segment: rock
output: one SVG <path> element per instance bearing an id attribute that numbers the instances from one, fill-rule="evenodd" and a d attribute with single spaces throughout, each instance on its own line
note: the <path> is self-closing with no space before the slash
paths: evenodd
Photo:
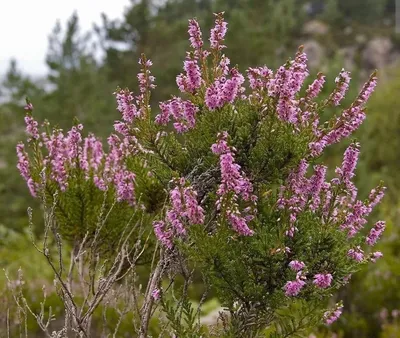
<path id="1" fill-rule="evenodd" d="M 201 324 L 208 326 L 216 325 L 218 322 L 220 315 L 220 313 L 225 313 L 223 314 L 228 315 L 230 314 L 223 309 L 225 308 L 220 307 L 216 309 L 215 309 L 205 316 L 201 317 L 200 320 Z"/>
<path id="2" fill-rule="evenodd" d="M 367 37 L 363 34 L 357 34 L 355 38 L 356 43 L 360 45 L 364 45 L 367 41 Z"/>
<path id="3" fill-rule="evenodd" d="M 369 69 L 381 68 L 385 66 L 390 60 L 390 53 L 392 49 L 393 45 L 390 39 L 385 37 L 376 37 L 369 41 L 366 46 L 362 54 L 362 59 L 365 67 Z"/>
<path id="4" fill-rule="evenodd" d="M 4 169 L 8 167 L 6 166 L 8 166 L 6 161 L 4 159 L 0 158 L 0 169 Z"/>
<path id="5" fill-rule="evenodd" d="M 329 26 L 322 22 L 317 20 L 313 20 L 308 22 L 304 25 L 303 32 L 303 33 L 312 36 L 318 36 L 325 35 L 327 34 L 329 30 Z"/>
<path id="6" fill-rule="evenodd" d="M 317 41 L 313 40 L 308 40 L 303 43 L 304 48 L 304 52 L 307 54 L 309 67 L 312 69 L 318 68 L 321 64 L 325 56 L 325 51 L 324 49 Z"/>
<path id="7" fill-rule="evenodd" d="M 395 64 L 399 65 L 400 63 L 400 52 L 398 51 L 394 51 L 396 52 L 391 53 L 389 57 L 389 63 L 392 65 L 397 65 Z"/>
<path id="8" fill-rule="evenodd" d="M 349 35 L 353 33 L 353 28 L 351 26 L 347 26 L 343 31 L 343 32 L 345 35 Z"/>
<path id="9" fill-rule="evenodd" d="M 354 70 L 355 66 L 355 57 L 357 52 L 357 48 L 355 47 L 347 47 L 339 50 L 338 53 L 343 59 L 343 66 L 346 70 L 350 71 Z"/>

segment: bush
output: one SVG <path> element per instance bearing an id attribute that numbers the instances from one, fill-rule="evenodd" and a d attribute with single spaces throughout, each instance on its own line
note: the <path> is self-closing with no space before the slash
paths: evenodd
<path id="1" fill-rule="evenodd" d="M 325 123 L 320 123 L 320 115 L 331 106 L 339 106 L 349 86 L 349 73 L 342 70 L 335 81 L 336 87 L 327 98 L 318 99 L 326 78 L 320 73 L 308 88 L 301 89 L 308 74 L 305 55 L 301 47 L 295 57 L 274 72 L 265 66 L 247 69 L 247 89 L 244 77 L 223 53 L 227 24 L 220 12 L 210 33 L 210 49 L 205 49 L 198 21 L 189 20 L 190 50 L 184 63 L 184 73 L 177 76 L 177 83 L 182 95 L 160 103 L 160 113 L 153 119 L 149 103 L 155 80 L 150 71 L 152 63 L 143 54 L 140 59 L 139 94 L 135 95 L 127 89 L 118 89 L 115 93 L 121 117 L 114 125 L 115 132 L 107 139 L 108 151 L 104 151 L 102 142 L 92 134 L 83 135 L 83 126 L 78 122 L 66 133 L 45 123 L 42 128 L 33 116 L 33 105 L 27 101 L 26 129 L 28 136 L 28 148 L 21 142 L 17 147 L 19 169 L 32 195 L 42 202 L 45 212 L 45 235 L 43 245 L 37 247 L 55 273 L 58 292 L 65 305 L 66 324 L 58 333 L 65 335 L 77 332 L 82 336 L 91 336 L 91 320 L 101 304 L 121 299 L 122 304 L 113 305 L 122 318 L 128 313 L 132 314 L 133 330 L 141 337 L 148 336 L 151 318 L 160 317 L 155 333 L 181 337 L 216 336 L 233 337 L 253 337 L 267 334 L 271 337 L 283 337 L 304 332 L 324 321 L 329 325 L 341 315 L 342 302 L 327 306 L 331 295 L 347 283 L 350 275 L 369 262 L 374 262 L 383 255 L 371 250 L 385 228 L 385 223 L 379 220 L 365 236 L 363 231 L 369 215 L 382 198 L 385 188 L 381 185 L 372 190 L 367 200 L 358 200 L 353 178 L 359 154 L 359 144 L 354 142 L 348 147 L 333 179 L 327 180 L 327 168 L 320 159 L 326 148 L 350 136 L 365 119 L 365 104 L 376 85 L 376 75 L 372 75 L 351 105 Z M 207 298 L 208 289 L 213 290 L 226 311 L 220 315 L 221 325 L 211 328 L 200 324 L 201 306 Z M 188 297 L 195 273 L 202 275 L 206 288 L 196 309 Z M 63 268 L 63 244 L 67 243 L 70 248 L 70 270 Z M 78 297 L 74 297 L 71 290 L 75 278 L 82 286 Z M 54 236 L 54 243 L 49 242 L 50 233 Z"/>

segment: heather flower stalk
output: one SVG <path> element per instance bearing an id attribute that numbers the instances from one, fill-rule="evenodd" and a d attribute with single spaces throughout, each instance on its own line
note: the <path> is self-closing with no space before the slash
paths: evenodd
<path id="1" fill-rule="evenodd" d="M 86 137 L 82 137 L 82 125 L 78 124 L 77 126 L 73 126 L 65 135 L 62 130 L 55 129 L 49 134 L 36 131 L 34 135 L 37 136 L 37 141 L 43 144 L 43 148 L 35 148 L 40 154 L 35 155 L 43 159 L 38 168 L 30 159 L 28 155 L 24 150 L 23 144 L 18 145 L 17 150 L 19 161 L 18 168 L 21 174 L 28 183 L 32 196 L 36 197 L 38 192 L 37 190 L 40 182 L 33 182 L 31 171 L 36 172 L 38 176 L 42 170 L 45 170 L 47 179 L 55 182 L 59 187 L 62 192 L 67 190 L 71 180 L 75 180 L 76 176 L 75 170 L 82 170 L 86 181 L 92 180 L 96 187 L 103 191 L 108 190 L 111 186 L 116 189 L 117 201 L 125 201 L 132 205 L 135 204 L 134 190 L 135 180 L 135 174 L 126 169 L 124 162 L 130 151 L 124 150 L 124 143 L 116 136 L 109 139 L 110 153 L 104 153 L 101 142 L 92 134 Z M 32 136 L 31 130 L 28 134 Z"/>
<path id="2" fill-rule="evenodd" d="M 201 55 L 201 50 L 203 46 L 202 32 L 198 23 L 195 19 L 190 19 L 189 22 L 189 26 L 188 31 L 190 38 L 191 47 L 197 51 L 199 56 Z"/>
<path id="3" fill-rule="evenodd" d="M 299 260 L 294 260 L 289 263 L 289 267 L 293 270 L 297 272 L 300 271 L 305 268 L 305 266 L 304 262 L 298 261 Z"/>
<path id="4" fill-rule="evenodd" d="M 225 48 L 226 48 L 226 46 L 222 44 L 224 40 L 227 30 L 227 24 L 224 20 L 223 16 L 225 12 L 220 12 L 222 13 L 215 14 L 216 19 L 215 20 L 215 24 L 214 28 L 211 29 L 209 41 L 210 41 L 211 49 L 217 50 L 219 51 Z"/>
<path id="5" fill-rule="evenodd" d="M 345 95 L 349 87 L 350 79 L 351 81 L 350 73 L 342 69 L 340 73 L 336 79 L 335 78 L 336 87 L 334 91 L 331 95 L 329 99 L 333 104 L 334 106 L 338 106 Z"/>
<path id="6" fill-rule="evenodd" d="M 369 234 L 366 239 L 366 243 L 371 246 L 372 246 L 375 244 L 382 234 L 384 232 L 386 225 L 384 221 L 377 221 L 375 225 L 370 231 Z"/>
<path id="7" fill-rule="evenodd" d="M 333 279 L 332 275 L 328 273 L 329 274 L 317 274 L 314 276 L 314 280 L 313 282 L 317 287 L 322 288 L 328 288 L 331 284 Z"/>
<path id="8" fill-rule="evenodd" d="M 240 197 L 243 201 L 256 203 L 257 197 L 251 193 L 253 193 L 253 187 L 250 181 L 244 177 L 243 172 L 240 171 L 240 166 L 235 161 L 234 154 L 228 144 L 228 134 L 225 132 L 219 134 L 217 142 L 213 144 L 211 148 L 214 154 L 219 155 L 220 159 L 221 183 L 217 191 L 217 193 L 220 197 L 217 202 L 217 208 L 222 211 L 230 224 L 235 231 L 242 235 L 251 236 L 254 232 L 248 226 L 248 222 L 252 220 L 254 216 L 251 211 L 251 208 L 247 208 L 243 210 L 244 214 L 240 211 L 238 202 Z"/>
<path id="9" fill-rule="evenodd" d="M 306 92 L 306 100 L 310 100 L 314 99 L 319 95 L 323 88 L 323 86 L 326 80 L 326 78 L 322 73 L 318 73 L 317 77 L 313 82 L 308 88 Z"/>
<path id="10" fill-rule="evenodd" d="M 172 119 L 175 121 L 173 125 L 175 129 L 178 133 L 182 133 L 186 132 L 194 127 L 196 122 L 195 117 L 199 109 L 191 101 L 183 100 L 180 98 L 173 98 L 173 99 L 160 103 L 161 112 L 156 116 L 155 120 L 156 124 L 165 125 Z"/>
<path id="11" fill-rule="evenodd" d="M 337 303 L 333 309 L 324 313 L 324 319 L 326 324 L 329 325 L 330 325 L 337 321 L 341 315 L 343 311 L 343 304 L 341 303 Z"/>
<path id="12" fill-rule="evenodd" d="M 204 210 L 198 203 L 197 198 L 197 192 L 189 185 L 187 185 L 185 179 L 183 178 L 175 181 L 176 187 L 169 192 L 170 207 L 166 212 L 165 221 L 154 221 L 153 226 L 156 236 L 160 242 L 168 248 L 173 249 L 173 238 L 184 238 L 187 234 L 187 227 L 196 224 L 203 224 L 205 219 Z"/>
<path id="13" fill-rule="evenodd" d="M 296 276 L 296 279 L 292 281 L 288 281 L 285 285 L 284 287 L 286 296 L 293 297 L 298 295 L 302 289 L 306 284 L 306 277 L 301 273 L 303 272 L 299 271 Z"/>

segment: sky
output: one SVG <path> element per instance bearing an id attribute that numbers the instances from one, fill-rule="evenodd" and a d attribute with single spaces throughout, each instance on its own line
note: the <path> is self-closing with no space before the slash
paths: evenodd
<path id="1" fill-rule="evenodd" d="M 129 4 L 130 0 L 0 0 L 0 75 L 4 74 L 8 67 L 11 57 L 17 59 L 19 67 L 23 72 L 35 76 L 46 74 L 45 55 L 47 50 L 48 40 L 48 36 L 51 32 L 58 18 L 63 26 L 76 9 L 79 17 L 82 32 L 90 30 L 94 23 L 101 23 L 101 13 L 105 13 L 108 17 L 113 19 L 122 17 L 124 10 Z"/>

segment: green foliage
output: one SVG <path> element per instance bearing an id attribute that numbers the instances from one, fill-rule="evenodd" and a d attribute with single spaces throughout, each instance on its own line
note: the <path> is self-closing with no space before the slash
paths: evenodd
<path id="1" fill-rule="evenodd" d="M 400 182 L 398 178 L 398 171 L 400 167 L 399 157 L 396 150 L 400 148 L 400 139 L 398 136 L 400 133 L 400 113 L 398 107 L 398 94 L 400 90 L 400 82 L 399 78 L 400 70 L 397 68 L 387 70 L 388 81 L 382 84 L 380 90 L 372 96 L 367 113 L 367 123 L 360 133 L 360 138 L 368 152 L 364 154 L 364 165 L 373 173 L 372 177 L 369 173 L 368 178 L 373 181 L 378 181 L 378 176 L 383 179 L 389 188 L 388 193 L 388 197 L 393 201 L 395 206 L 398 202 L 398 192 L 400 188 Z"/>
<path id="2" fill-rule="evenodd" d="M 195 338 L 202 334 L 202 329 L 198 322 L 198 314 L 189 300 L 187 296 L 183 296 L 179 302 L 175 299 L 171 299 L 163 300 L 161 305 L 162 309 L 165 313 L 168 320 L 169 325 L 173 333 L 179 337 Z"/>

